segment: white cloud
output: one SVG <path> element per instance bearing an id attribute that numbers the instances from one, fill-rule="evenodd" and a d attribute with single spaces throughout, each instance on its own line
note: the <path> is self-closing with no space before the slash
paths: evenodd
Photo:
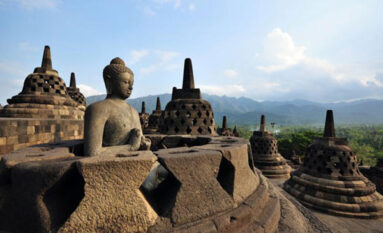
<path id="1" fill-rule="evenodd" d="M 149 51 L 145 49 L 143 50 L 132 50 L 130 53 L 130 57 L 128 61 L 129 64 L 134 64 L 140 61 L 141 61 L 142 58 L 146 57 L 149 53 Z"/>
<path id="2" fill-rule="evenodd" d="M 0 5 L 4 5 L 8 3 L 15 3 L 21 7 L 22 8 L 27 10 L 42 9 L 53 9 L 57 7 L 61 2 L 63 0 L 0 0 Z"/>
<path id="3" fill-rule="evenodd" d="M 302 46 L 296 46 L 293 41 L 290 35 L 284 32 L 281 29 L 277 28 L 270 32 L 267 36 L 264 41 L 264 50 L 262 56 L 262 60 L 267 64 L 264 66 L 258 66 L 257 68 L 262 71 L 269 72 L 273 72 L 286 69 L 291 66 L 299 63 L 306 58 L 304 54 L 306 48 Z"/>
<path id="4" fill-rule="evenodd" d="M 36 46 L 35 46 L 28 42 L 20 42 L 18 45 L 19 50 L 23 51 L 24 52 L 36 52 L 40 50 L 41 49 Z"/>
<path id="5" fill-rule="evenodd" d="M 228 70 L 224 70 L 223 74 L 227 77 L 229 78 L 233 78 L 237 77 L 238 74 L 236 70 L 232 69 L 226 69 Z"/>
<path id="6" fill-rule="evenodd" d="M 172 4 L 174 8 L 179 8 L 181 5 L 181 0 L 151 0 L 155 3 L 162 4 Z"/>
<path id="7" fill-rule="evenodd" d="M 374 73 L 366 74 L 366 73 L 357 75 L 348 70 L 344 70 L 341 66 L 332 64 L 324 59 L 310 57 L 305 54 L 306 48 L 295 44 L 291 36 L 287 33 L 278 28 L 276 28 L 267 35 L 264 41 L 263 47 L 264 49 L 262 54 L 258 58 L 263 65 L 257 66 L 258 70 L 268 73 L 280 72 L 294 67 L 300 65 L 306 69 L 313 73 L 331 77 L 335 81 L 343 83 L 353 81 L 358 81 L 361 83 L 374 82 Z"/>
<path id="8" fill-rule="evenodd" d="M 155 50 L 154 53 L 156 60 L 156 62 L 148 66 L 144 67 L 140 69 L 140 73 L 144 75 L 159 71 L 159 70 L 163 70 L 168 71 L 173 70 L 179 68 L 179 65 L 173 61 L 179 54 L 179 53 L 172 51 Z"/>
<path id="9" fill-rule="evenodd" d="M 83 93 L 85 97 L 96 95 L 105 94 L 105 92 L 101 92 L 97 90 L 90 86 L 83 84 L 79 84 L 76 86 L 80 89 L 81 93 Z"/>
<path id="10" fill-rule="evenodd" d="M 150 16 L 155 16 L 156 14 L 154 10 L 150 7 L 149 6 L 145 6 L 144 9 L 144 14 Z"/>
<path id="11" fill-rule="evenodd" d="M 205 93 L 212 94 L 222 96 L 222 95 L 235 96 L 242 96 L 245 92 L 246 91 L 244 87 L 243 86 L 238 84 L 233 84 L 235 85 L 226 85 L 222 86 L 214 85 L 201 85 L 200 88 L 204 94 Z"/>
<path id="12" fill-rule="evenodd" d="M 194 3 L 190 3 L 188 7 L 189 11 L 193 12 L 195 9 L 195 4 Z"/>
<path id="13" fill-rule="evenodd" d="M 13 62 L 0 61 L 0 73 L 3 73 L 12 75 L 17 77 L 23 77 L 27 75 L 28 73 L 28 71 L 25 71 L 23 67 L 20 64 Z"/>

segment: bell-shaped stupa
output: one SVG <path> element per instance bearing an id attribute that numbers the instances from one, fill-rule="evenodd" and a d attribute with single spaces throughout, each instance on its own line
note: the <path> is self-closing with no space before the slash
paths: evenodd
<path id="1" fill-rule="evenodd" d="M 162 114 L 160 98 L 158 97 L 157 97 L 155 110 L 153 110 L 151 115 L 149 116 L 148 121 L 148 125 L 146 129 L 145 127 L 144 133 L 157 133 L 159 130 L 159 121 Z"/>
<path id="2" fill-rule="evenodd" d="M 274 138 L 272 133 L 266 130 L 266 125 L 265 116 L 263 115 L 261 116 L 260 131 L 254 131 L 252 136 L 250 139 L 254 161 L 255 166 L 262 171 L 263 175 L 269 178 L 276 178 L 278 179 L 289 178 L 289 176 L 291 169 L 287 164 L 286 160 L 279 154 L 278 149 L 277 140 Z"/>
<path id="3" fill-rule="evenodd" d="M 45 46 L 41 67 L 35 68 L 33 73 L 27 76 L 24 82 L 22 92 L 8 100 L 9 105 L 5 106 L 1 111 L 0 116 L 5 117 L 32 118 L 42 118 L 65 119 L 83 119 L 84 112 L 85 108 L 78 107 L 81 106 L 69 96 L 65 82 L 60 78 L 57 71 L 52 68 L 52 61 L 49 46 Z"/>
<path id="4" fill-rule="evenodd" d="M 145 101 L 142 101 L 141 112 L 139 113 L 140 119 L 140 121 L 142 129 L 144 129 L 148 127 L 149 118 L 149 114 L 146 111 L 146 106 Z"/>
<path id="5" fill-rule="evenodd" d="M 184 66 L 183 86 L 181 90 L 173 86 L 172 100 L 168 103 L 160 120 L 160 132 L 164 134 L 171 134 L 180 135 L 184 134 L 199 135 L 215 135 L 215 124 L 213 110 L 209 102 L 201 98 L 201 93 L 200 89 L 196 88 L 195 89 L 193 71 L 191 58 L 186 58 Z"/>
<path id="6" fill-rule="evenodd" d="M 223 116 L 222 125 L 222 127 L 217 129 L 217 133 L 221 136 L 234 136 L 233 132 L 232 131 L 228 126 L 227 121 L 227 117 L 225 116 Z"/>
<path id="7" fill-rule="evenodd" d="M 72 72 L 71 74 L 70 81 L 70 85 L 67 89 L 69 96 L 79 104 L 79 107 L 81 107 L 85 109 L 86 105 L 86 101 L 84 96 L 80 91 L 78 87 L 77 89 L 76 82 L 75 73 Z"/>
<path id="8" fill-rule="evenodd" d="M 314 139 L 312 143 L 307 147 L 303 163 L 298 170 L 291 173 L 291 178 L 284 183 L 284 189 L 305 205 L 312 208 L 333 214 L 351 217 L 370 218 L 375 218 L 383 216 L 383 196 L 377 192 L 374 184 L 361 174 L 359 170 L 355 152 L 348 146 L 347 139 L 335 137 L 333 111 L 329 110 L 327 112 L 324 136 Z"/>

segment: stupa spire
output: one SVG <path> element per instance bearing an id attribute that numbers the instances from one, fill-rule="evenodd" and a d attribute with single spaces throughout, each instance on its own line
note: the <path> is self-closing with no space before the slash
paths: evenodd
<path id="1" fill-rule="evenodd" d="M 72 88 L 76 88 L 76 82 L 75 73 L 73 72 L 71 73 L 70 82 L 70 87 Z"/>
<path id="2" fill-rule="evenodd" d="M 184 67 L 183 84 L 182 90 L 183 89 L 193 89 L 195 88 L 194 81 L 194 77 L 193 73 L 192 62 L 190 58 L 186 58 L 185 60 Z"/>
<path id="3" fill-rule="evenodd" d="M 326 117 L 325 127 L 324 132 L 324 137 L 335 137 L 335 129 L 334 124 L 333 111 L 331 110 L 327 110 Z"/>
<path id="4" fill-rule="evenodd" d="M 145 101 L 142 101 L 141 113 L 143 114 L 147 112 L 146 111 Z"/>
<path id="5" fill-rule="evenodd" d="M 156 107 L 156 111 L 161 111 L 161 106 L 160 99 L 161 98 L 157 97 Z"/>
<path id="6" fill-rule="evenodd" d="M 45 46 L 44 49 L 43 57 L 42 59 L 42 63 L 41 67 L 45 69 L 50 70 L 52 69 L 52 62 L 51 57 L 50 48 L 49 46 Z"/>
<path id="7" fill-rule="evenodd" d="M 261 132 L 265 132 L 266 128 L 266 126 L 265 115 L 261 115 L 260 130 Z"/>
<path id="8" fill-rule="evenodd" d="M 227 117 L 225 116 L 223 116 L 222 127 L 222 129 L 227 129 L 228 128 L 227 123 Z"/>

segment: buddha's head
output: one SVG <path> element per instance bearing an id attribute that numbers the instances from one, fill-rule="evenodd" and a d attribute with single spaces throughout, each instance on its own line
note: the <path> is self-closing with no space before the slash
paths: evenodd
<path id="1" fill-rule="evenodd" d="M 103 76 L 107 92 L 107 98 L 114 96 L 123 99 L 129 98 L 131 94 L 133 87 L 134 79 L 134 75 L 132 71 L 127 67 L 122 59 L 117 57 L 112 59 L 109 65 L 106 66 L 103 71 Z"/>

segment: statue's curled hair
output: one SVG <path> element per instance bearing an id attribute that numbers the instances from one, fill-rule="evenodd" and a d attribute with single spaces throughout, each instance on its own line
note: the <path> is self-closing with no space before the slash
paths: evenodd
<path id="1" fill-rule="evenodd" d="M 134 76 L 134 75 L 131 69 L 126 66 L 124 61 L 121 58 L 117 57 L 113 59 L 112 59 L 109 65 L 106 66 L 103 71 L 103 76 L 107 91 L 107 94 L 111 94 L 110 91 L 111 91 L 109 85 L 109 80 L 107 80 L 107 77 L 114 77 L 118 74 L 127 72 Z"/>

